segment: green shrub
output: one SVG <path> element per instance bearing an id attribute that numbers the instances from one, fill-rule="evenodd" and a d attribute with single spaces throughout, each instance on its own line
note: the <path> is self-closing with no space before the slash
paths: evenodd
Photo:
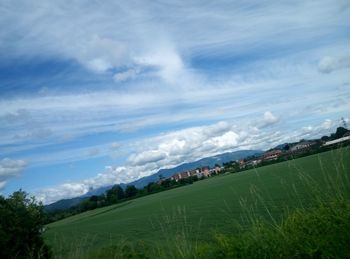
<path id="1" fill-rule="evenodd" d="M 45 244 L 41 234 L 44 230 L 44 225 L 45 219 L 42 205 L 37 203 L 34 198 L 28 198 L 28 194 L 22 191 L 17 191 L 7 198 L 0 196 L 0 258 L 50 258 L 51 254 L 50 250 L 46 244 Z"/>

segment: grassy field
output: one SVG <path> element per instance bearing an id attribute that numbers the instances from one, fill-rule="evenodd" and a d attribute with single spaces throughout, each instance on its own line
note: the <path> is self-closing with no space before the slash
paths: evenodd
<path id="1" fill-rule="evenodd" d="M 228 233 L 251 226 L 256 220 L 263 219 L 272 222 L 279 222 L 287 212 L 297 208 L 307 208 L 335 197 L 341 199 L 350 194 L 350 148 L 343 148 L 332 151 L 268 166 L 235 174 L 222 175 L 197 182 L 191 185 L 151 195 L 116 205 L 87 212 L 50 224 L 45 234 L 46 241 L 52 246 L 55 255 L 62 258 L 82 256 L 85 252 L 125 242 L 163 248 L 175 247 L 186 241 L 186 246 L 209 240 L 215 232 Z"/>

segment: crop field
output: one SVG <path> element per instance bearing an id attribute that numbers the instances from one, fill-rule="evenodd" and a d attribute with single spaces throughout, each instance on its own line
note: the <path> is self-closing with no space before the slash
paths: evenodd
<path id="1" fill-rule="evenodd" d="M 180 242 L 194 243 L 208 240 L 216 232 L 224 233 L 235 231 L 250 226 L 255 220 L 260 219 L 272 222 L 281 220 L 287 212 L 296 208 L 311 207 L 321 201 L 330 200 L 335 197 L 349 196 L 350 190 L 350 148 L 341 148 L 332 151 L 233 174 L 226 174 L 199 181 L 194 184 L 143 197 L 108 207 L 82 213 L 48 225 L 45 235 L 46 240 L 53 249 L 56 256 L 64 258 L 67 254 L 72 255 L 76 250 L 79 254 L 92 250 L 122 242 L 136 243 L 159 247 L 172 247 Z"/>

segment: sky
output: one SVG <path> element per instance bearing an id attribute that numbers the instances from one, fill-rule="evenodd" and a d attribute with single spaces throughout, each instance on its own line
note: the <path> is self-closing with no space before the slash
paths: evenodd
<path id="1" fill-rule="evenodd" d="M 341 117 L 350 123 L 350 4 L 348 0 L 289 1 L 78 1 L 24 1 L 0 0 L 0 192 L 5 196 L 21 188 L 46 204 L 65 198 L 78 196 L 98 187 L 129 182 L 154 173 L 163 168 L 167 168 L 220 153 L 248 149 L 267 149 L 282 143 L 314 138 L 329 134 L 341 125 Z"/>

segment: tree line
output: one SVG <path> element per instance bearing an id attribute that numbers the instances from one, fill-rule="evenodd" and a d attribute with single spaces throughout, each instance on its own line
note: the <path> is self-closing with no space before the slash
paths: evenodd
<path id="1" fill-rule="evenodd" d="M 199 180 L 197 176 L 191 176 L 187 178 L 180 179 L 177 181 L 169 179 L 164 179 L 161 175 L 159 183 L 153 182 L 149 183 L 142 188 L 137 188 L 133 185 L 128 185 L 124 190 L 120 185 L 116 185 L 111 188 L 104 193 L 100 195 L 94 195 L 81 202 L 77 205 L 65 210 L 59 210 L 51 212 L 47 212 L 46 223 L 53 222 L 67 217 L 73 215 L 87 211 L 123 202 L 151 194 L 190 184 L 194 182 Z"/>

